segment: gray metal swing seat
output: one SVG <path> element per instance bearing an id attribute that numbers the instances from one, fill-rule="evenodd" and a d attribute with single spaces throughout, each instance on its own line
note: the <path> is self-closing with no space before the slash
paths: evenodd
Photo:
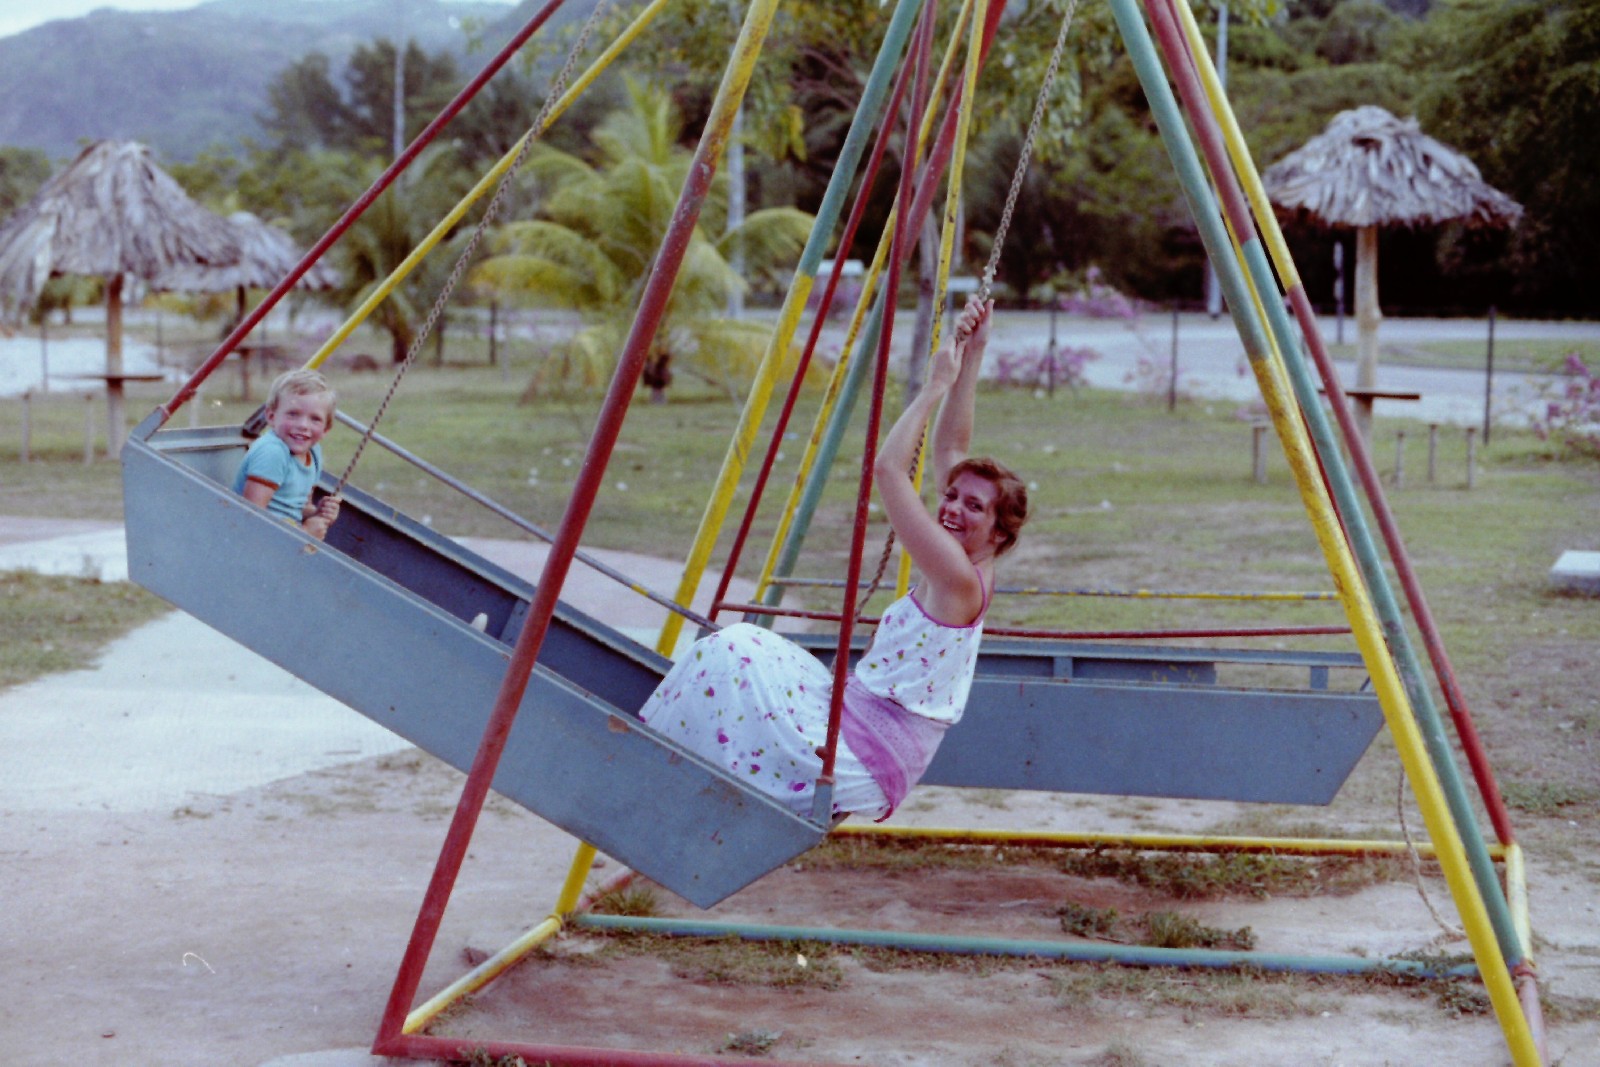
<path id="1" fill-rule="evenodd" d="M 243 500 L 229 486 L 248 441 L 233 427 L 162 431 L 154 414 L 131 435 L 122 454 L 129 572 L 132 580 L 463 772 L 470 768 L 535 589 L 529 584 L 359 490 L 347 487 L 340 518 L 322 544 Z M 496 791 L 700 907 L 708 907 L 815 845 L 829 829 L 812 823 L 646 727 L 634 716 L 670 666 L 667 659 L 564 603 L 559 606 L 492 783 Z M 471 624 L 480 613 L 488 617 L 481 632 Z"/>
<path id="2" fill-rule="evenodd" d="M 133 432 L 122 455 L 130 578 L 461 771 L 470 766 L 535 590 L 532 585 L 359 490 L 347 487 L 342 515 L 323 544 L 247 503 L 228 488 L 248 441 L 235 427 L 160 430 L 156 414 Z M 1359 657 L 1343 653 L 1133 647 L 987 638 L 965 716 L 941 747 L 922 782 L 955 786 L 1303 804 L 1329 804 L 1376 734 L 1383 717 L 1373 693 L 1328 690 L 1330 668 L 1360 668 Z M 493 783 L 503 795 L 703 908 L 710 906 L 815 845 L 827 831 L 639 723 L 637 712 L 671 665 L 663 656 L 562 602 L 558 606 Z M 1219 662 L 1308 669 L 1309 689 L 1259 689 L 1217 684 Z M 836 647 L 830 634 L 792 634 L 826 663 Z M 310 620 L 304 631 L 284 625 L 288 619 Z"/>

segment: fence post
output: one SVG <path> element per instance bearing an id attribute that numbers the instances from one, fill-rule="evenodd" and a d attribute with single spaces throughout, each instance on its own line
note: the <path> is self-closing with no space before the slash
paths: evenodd
<path id="1" fill-rule="evenodd" d="M 86 401 L 85 438 L 83 460 L 85 466 L 93 465 L 94 459 L 95 433 L 95 396 L 92 392 L 83 396 Z"/>
<path id="2" fill-rule="evenodd" d="M 1252 469 L 1255 482 L 1263 485 L 1267 483 L 1266 459 L 1264 444 L 1267 425 L 1263 423 L 1254 423 L 1252 427 Z"/>
<path id="3" fill-rule="evenodd" d="M 1436 463 L 1438 423 L 1429 423 L 1427 481 L 1431 485 L 1436 483 Z"/>
<path id="4" fill-rule="evenodd" d="M 1404 430 L 1398 430 L 1396 434 L 1396 447 L 1394 477 L 1394 483 L 1397 488 L 1403 487 L 1404 481 L 1404 451 L 1406 434 Z"/>
<path id="5" fill-rule="evenodd" d="M 1174 299 L 1172 310 L 1172 336 L 1167 408 L 1169 412 L 1175 411 L 1177 386 L 1179 341 L 1179 303 Z"/>
<path id="6" fill-rule="evenodd" d="M 32 393 L 30 389 L 22 393 L 20 398 L 22 406 L 22 431 L 20 459 L 23 464 L 31 461 Z"/>
<path id="7" fill-rule="evenodd" d="M 1476 456 L 1477 444 L 1475 427 L 1466 427 L 1467 472 L 1466 483 L 1469 490 L 1475 487 L 1476 465 Z"/>

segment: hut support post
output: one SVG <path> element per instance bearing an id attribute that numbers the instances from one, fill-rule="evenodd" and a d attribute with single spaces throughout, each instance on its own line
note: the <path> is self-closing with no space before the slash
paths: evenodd
<path id="1" fill-rule="evenodd" d="M 1363 391 L 1375 389 L 1378 358 L 1378 333 L 1381 320 L 1378 298 L 1378 230 L 1376 226 L 1364 226 L 1357 231 L 1357 249 L 1355 275 L 1355 297 L 1358 328 L 1358 355 L 1356 373 L 1356 388 Z M 1371 444 L 1373 400 L 1369 394 L 1354 397 L 1356 422 L 1364 441 Z"/>
<path id="2" fill-rule="evenodd" d="M 110 457 L 114 458 L 119 454 L 126 428 L 123 383 L 121 376 L 124 372 L 123 353 L 123 310 L 122 305 L 123 275 L 117 272 L 106 279 L 106 342 L 107 450 Z"/>

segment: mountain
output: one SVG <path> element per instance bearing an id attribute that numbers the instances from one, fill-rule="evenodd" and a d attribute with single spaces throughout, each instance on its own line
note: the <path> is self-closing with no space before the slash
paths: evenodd
<path id="1" fill-rule="evenodd" d="M 111 137 L 141 140 L 166 158 L 189 159 L 206 147 L 260 133 L 256 117 L 264 107 L 266 87 L 279 72 L 311 51 L 324 52 L 337 64 L 357 46 L 380 37 L 394 38 L 397 24 L 426 51 L 451 50 L 465 69 L 476 68 L 488 51 L 467 56 L 466 20 L 476 20 L 485 44 L 494 49 L 523 22 L 504 28 L 520 10 L 496 2 L 440 2 L 436 0 L 398 0 L 213 0 L 190 10 L 140 13 L 101 9 L 81 18 L 53 21 L 0 40 L 0 144 L 40 149 L 59 159 L 73 156 L 84 141 Z"/>

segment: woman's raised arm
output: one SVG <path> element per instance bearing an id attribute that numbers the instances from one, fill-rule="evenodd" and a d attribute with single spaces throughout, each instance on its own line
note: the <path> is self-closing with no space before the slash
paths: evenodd
<path id="1" fill-rule="evenodd" d="M 954 351 L 959 364 L 959 373 L 938 411 L 931 436 L 931 464 L 936 486 L 942 489 L 952 468 L 970 455 L 975 415 L 976 390 L 988 336 L 993 300 L 979 301 L 975 295 L 969 301 L 958 320 L 954 332 Z"/>
<path id="2" fill-rule="evenodd" d="M 921 602 L 937 618 L 957 624 L 965 624 L 982 610 L 984 587 L 960 543 L 926 509 L 913 483 L 911 471 L 924 431 L 936 404 L 947 403 L 963 372 L 954 350 L 946 346 L 934 354 L 924 388 L 910 401 L 884 441 L 874 464 L 875 483 L 894 532 L 920 571 L 928 588 Z"/>

